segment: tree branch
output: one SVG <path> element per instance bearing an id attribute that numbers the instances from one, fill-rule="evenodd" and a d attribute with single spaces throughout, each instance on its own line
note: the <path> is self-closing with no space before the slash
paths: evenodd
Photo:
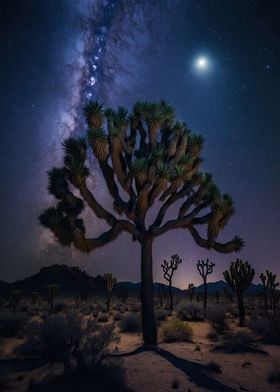
<path id="1" fill-rule="evenodd" d="M 189 225 L 188 228 L 193 237 L 195 241 L 199 246 L 207 249 L 211 249 L 211 248 L 219 252 L 220 253 L 230 253 L 234 251 L 239 251 L 244 245 L 244 241 L 237 237 L 236 236 L 233 240 L 223 244 L 218 242 L 214 241 L 214 243 L 210 245 L 209 241 L 200 236 L 200 235 L 196 229 L 191 225 Z"/>

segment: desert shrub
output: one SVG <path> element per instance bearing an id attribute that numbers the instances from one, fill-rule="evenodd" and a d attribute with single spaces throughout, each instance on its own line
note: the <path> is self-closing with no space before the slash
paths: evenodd
<path id="1" fill-rule="evenodd" d="M 180 320 L 185 321 L 190 320 L 194 321 L 203 319 L 203 309 L 201 305 L 191 302 L 189 303 L 180 303 L 177 307 L 177 316 Z"/>
<path id="2" fill-rule="evenodd" d="M 211 307 L 207 312 L 207 318 L 211 323 L 212 327 L 219 332 L 223 332 L 226 327 L 226 313 L 224 308 L 220 307 Z"/>
<path id="3" fill-rule="evenodd" d="M 50 359 L 57 360 L 63 360 L 67 351 L 69 350 L 70 346 L 78 345 L 83 335 L 82 326 L 82 321 L 81 317 L 74 313 L 68 313 L 65 315 L 60 314 L 52 316 L 46 319 L 45 323 L 41 327 L 41 340 L 45 348 L 47 354 Z"/>
<path id="4" fill-rule="evenodd" d="M 220 349 L 225 351 L 228 353 L 234 353 L 245 352 L 256 351 L 257 349 L 255 344 L 254 339 L 250 334 L 242 332 L 235 333 L 237 334 L 227 336 L 224 340 L 222 346 L 217 346 L 216 349 Z"/>
<path id="5" fill-rule="evenodd" d="M 142 328 L 142 325 L 140 317 L 138 315 L 131 313 L 124 316 L 123 317 L 120 322 L 120 331 L 123 332 L 140 332 Z"/>
<path id="6" fill-rule="evenodd" d="M 46 358 L 51 361 L 60 361 L 64 363 L 65 369 L 69 369 L 70 365 L 74 363 L 76 367 L 80 369 L 94 363 L 99 363 L 106 354 L 106 350 L 109 343 L 119 341 L 113 331 L 115 326 L 112 324 L 105 326 L 99 326 L 95 320 L 91 319 L 85 320 L 80 316 L 73 312 L 68 313 L 55 315 L 51 316 L 42 322 L 33 322 L 26 328 L 25 335 L 26 342 L 21 348 L 22 352 Z"/>
<path id="7" fill-rule="evenodd" d="M 185 341 L 191 341 L 192 339 L 193 332 L 191 326 L 187 323 L 178 319 L 173 319 L 163 323 L 161 328 L 162 338 L 164 342 Z"/>
<path id="8" fill-rule="evenodd" d="M 265 317 L 261 317 L 256 319 L 251 319 L 248 324 L 249 328 L 255 333 L 259 335 L 263 338 L 266 343 L 276 344 L 280 344 L 280 320 L 279 318 L 275 318 L 269 319 Z"/>
<path id="9" fill-rule="evenodd" d="M 141 310 L 141 305 L 139 303 L 135 303 L 130 306 L 130 311 L 134 313 L 140 312 Z M 126 310 L 128 310 L 127 308 Z"/>
<path id="10" fill-rule="evenodd" d="M 161 309 L 158 309 L 156 312 L 156 319 L 159 321 L 165 321 L 168 316 L 170 313 L 169 311 Z"/>
<path id="11" fill-rule="evenodd" d="M 234 317 L 238 317 L 238 311 L 236 306 L 232 304 L 228 304 L 227 306 L 226 304 L 226 312 L 230 314 Z"/>
<path id="12" fill-rule="evenodd" d="M 15 336 L 22 330 L 28 319 L 27 315 L 23 314 L 24 313 L 19 313 L 1 312 L 0 315 L 0 336 L 6 338 Z"/>
<path id="13" fill-rule="evenodd" d="M 206 336 L 206 338 L 210 340 L 210 341 L 214 341 L 215 342 L 219 340 L 219 336 L 217 332 L 218 331 L 210 331 Z"/>
<path id="14" fill-rule="evenodd" d="M 117 312 L 119 313 L 116 313 L 113 317 L 114 321 L 120 321 L 122 317 L 121 314 L 122 313 Z"/>
<path id="15" fill-rule="evenodd" d="M 82 314 L 86 315 L 90 315 L 95 311 L 95 307 L 91 304 L 86 304 L 81 306 L 80 306 L 79 310 Z"/>
<path id="16" fill-rule="evenodd" d="M 217 374 L 222 373 L 222 371 L 221 367 L 218 363 L 214 361 L 210 361 L 208 364 L 208 368 L 210 372 Z"/>
<path id="17" fill-rule="evenodd" d="M 103 323 L 108 322 L 109 320 L 108 314 L 106 313 L 102 313 L 98 315 L 97 320 L 98 322 Z"/>
<path id="18" fill-rule="evenodd" d="M 58 301 L 55 301 L 54 306 L 54 312 L 61 312 L 66 310 L 67 309 L 67 305 L 65 301 L 60 300 L 56 300 Z"/>

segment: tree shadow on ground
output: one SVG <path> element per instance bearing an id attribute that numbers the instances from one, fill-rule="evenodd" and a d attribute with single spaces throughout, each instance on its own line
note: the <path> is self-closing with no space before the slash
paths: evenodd
<path id="1" fill-rule="evenodd" d="M 111 364 L 107 365 L 94 365 L 71 374 L 65 374 L 57 377 L 57 376 L 48 378 L 39 384 L 35 383 L 32 386 L 31 390 L 34 392 L 107 392 L 127 392 L 131 391 L 125 384 L 125 371 L 121 366 Z"/>
<path id="2" fill-rule="evenodd" d="M 142 352 L 147 351 L 152 351 L 154 352 L 169 362 L 175 367 L 181 371 L 186 374 L 190 382 L 194 383 L 198 387 L 200 387 L 210 391 L 221 392 L 236 392 L 236 390 L 228 386 L 217 380 L 211 376 L 211 367 L 205 364 L 198 363 L 194 362 L 178 357 L 170 352 L 161 348 L 152 346 L 142 346 L 131 352 L 127 353 L 112 354 L 115 356 L 119 356 L 124 357 L 136 355 Z"/>
<path id="3" fill-rule="evenodd" d="M 31 358 L 8 358 L 6 359 L 0 359 L 0 368 L 8 368 L 10 373 L 27 372 L 31 371 L 40 366 L 44 365 L 46 362 L 35 358 L 29 359 Z"/>

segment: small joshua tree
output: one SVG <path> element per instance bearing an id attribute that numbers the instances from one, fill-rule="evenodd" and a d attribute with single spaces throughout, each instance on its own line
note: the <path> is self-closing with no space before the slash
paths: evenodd
<path id="1" fill-rule="evenodd" d="M 190 301 L 192 302 L 194 297 L 196 288 L 194 284 L 193 283 L 189 283 L 188 286 L 188 292 L 190 296 Z"/>
<path id="2" fill-rule="evenodd" d="M 141 246 L 141 295 L 143 338 L 145 344 L 157 345 L 157 331 L 154 311 L 153 290 L 153 244 L 155 239 L 171 230 L 182 229 L 192 237 L 198 246 L 222 253 L 238 252 L 243 246 L 243 241 L 237 236 L 222 244 L 217 238 L 234 214 L 234 205 L 230 196 L 221 192 L 214 182 L 211 174 L 199 169 L 202 161 L 201 154 L 204 140 L 202 136 L 194 134 L 185 123 L 176 120 L 176 115 L 173 107 L 162 100 L 158 102 L 136 102 L 130 115 L 122 106 L 116 110 L 106 109 L 98 102 L 89 102 L 84 111 L 88 129 L 86 137 L 68 138 L 64 143 L 64 161 L 61 168 L 56 167 L 48 172 L 49 183 L 48 189 L 57 201 L 40 215 L 40 223 L 52 231 L 61 244 L 65 246 L 73 246 L 81 252 L 89 253 L 112 242 L 123 232 L 130 234 L 133 241 L 138 241 Z M 96 167 L 92 170 L 86 166 L 88 162 L 92 168 L 93 161 L 89 156 L 90 151 L 94 156 L 112 199 L 111 209 L 97 200 L 95 191 L 89 185 L 88 177 L 96 174 Z M 106 231 L 94 238 L 89 237 L 86 227 L 91 218 L 85 220 L 81 214 L 86 204 L 94 216 L 105 221 L 109 227 Z M 155 219 L 152 223 L 147 223 L 147 216 L 152 209 Z M 205 231 L 200 229 L 206 227 Z"/>
<path id="3" fill-rule="evenodd" d="M 215 265 L 212 261 L 211 263 L 207 257 L 206 261 L 204 260 L 198 260 L 197 263 L 197 269 L 199 273 L 203 280 L 204 290 L 204 318 L 206 317 L 207 299 L 207 281 L 208 275 L 212 273 Z"/>
<path id="4" fill-rule="evenodd" d="M 59 287 L 57 284 L 49 284 L 45 287 L 47 288 L 47 294 L 48 302 L 50 306 L 49 310 L 49 314 L 51 314 L 53 313 L 53 309 L 54 299 L 58 291 Z"/>
<path id="5" fill-rule="evenodd" d="M 223 272 L 224 277 L 229 286 L 236 292 L 238 304 L 240 326 L 244 326 L 245 319 L 244 298 L 244 291 L 248 288 L 252 281 L 255 274 L 254 270 L 246 260 L 245 262 L 240 259 L 236 259 L 236 261 L 231 263 L 230 267 L 228 271 Z"/>
<path id="6" fill-rule="evenodd" d="M 39 297 L 39 293 L 37 291 L 33 291 L 31 294 L 31 299 L 33 307 L 35 307 L 38 303 Z"/>
<path id="7" fill-rule="evenodd" d="M 275 297 L 276 289 L 279 285 L 279 284 L 276 280 L 276 275 L 271 272 L 267 270 L 266 270 L 265 274 L 261 272 L 260 279 L 262 282 L 263 286 L 263 290 L 265 310 L 266 315 L 268 315 L 268 298 L 269 296 L 273 305 L 274 314 L 276 314 L 276 304 Z"/>
<path id="8" fill-rule="evenodd" d="M 9 297 L 8 299 L 9 307 L 10 308 L 15 312 L 18 305 L 22 297 L 22 291 L 20 290 L 15 290 Z"/>
<path id="9" fill-rule="evenodd" d="M 164 260 L 162 265 L 161 266 L 164 274 L 164 278 L 168 283 L 169 289 L 170 309 L 171 310 L 173 310 L 173 301 L 172 284 L 172 280 L 174 272 L 178 267 L 178 265 L 182 263 L 182 259 L 176 254 L 174 254 L 169 261 Z"/>
<path id="10" fill-rule="evenodd" d="M 108 273 L 104 274 L 103 278 L 105 282 L 107 294 L 107 311 L 109 311 L 110 310 L 111 294 L 112 291 L 114 286 L 117 284 L 117 280 L 111 273 Z"/>

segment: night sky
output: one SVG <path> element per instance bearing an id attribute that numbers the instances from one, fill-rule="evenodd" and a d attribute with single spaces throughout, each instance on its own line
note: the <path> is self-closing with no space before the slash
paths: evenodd
<path id="1" fill-rule="evenodd" d="M 128 235 L 123 235 L 114 242 L 88 255 L 82 255 L 74 249 L 62 248 L 47 229 L 39 226 L 38 215 L 54 201 L 46 191 L 47 180 L 46 171 L 53 166 L 62 164 L 62 140 L 70 135 L 84 135 L 85 129 L 81 116 L 81 110 L 89 98 L 101 100 L 105 105 L 130 107 L 138 99 L 157 100 L 163 97 L 176 108 L 178 116 L 195 132 L 205 136 L 203 169 L 213 173 L 215 181 L 223 192 L 231 194 L 235 203 L 236 213 L 220 237 L 220 241 L 231 239 L 236 233 L 245 240 L 246 246 L 239 254 L 222 255 L 199 248 L 185 230 L 174 231 L 156 239 L 154 246 L 154 280 L 162 281 L 160 267 L 162 260 L 177 252 L 184 261 L 174 276 L 174 284 L 184 289 L 189 282 L 200 282 L 195 266 L 195 260 L 208 257 L 217 264 L 212 280 L 222 279 L 222 273 L 237 256 L 250 262 L 256 268 L 256 276 L 267 267 L 280 275 L 280 198 L 280 10 L 279 0 L 151 0 L 80 0 L 21 0 L 3 0 L 0 6 L 0 29 L 1 51 L 0 74 L 1 88 L 0 103 L 1 111 L 0 176 L 1 180 L 0 279 L 10 281 L 22 278 L 36 272 L 43 266 L 58 263 L 77 265 L 93 275 L 110 271 L 120 280 L 140 281 L 140 246 L 132 241 Z M 95 163 L 94 168 L 94 192 L 98 200 L 110 201 Z M 106 226 L 94 220 L 91 224 L 91 232 L 96 235 Z"/>

